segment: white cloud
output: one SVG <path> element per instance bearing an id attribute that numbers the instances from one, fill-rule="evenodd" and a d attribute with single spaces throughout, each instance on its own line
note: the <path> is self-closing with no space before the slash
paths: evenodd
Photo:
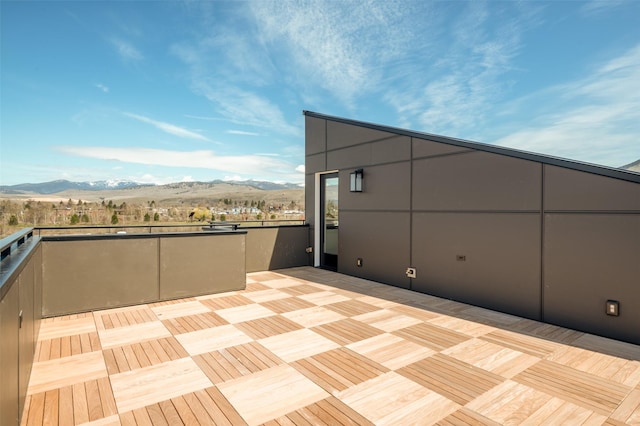
<path id="1" fill-rule="evenodd" d="M 392 64 L 404 54 L 411 51 L 419 51 L 430 39 L 424 22 L 433 18 L 429 2 L 359 1 L 340 1 L 322 0 L 298 2 L 270 0 L 249 3 L 260 39 L 267 47 L 287 55 L 279 65 L 303 70 L 291 76 L 303 92 L 313 91 L 310 86 L 322 87 L 346 105 L 352 105 L 357 97 L 377 90 L 377 86 L 383 78 L 382 69 L 384 65 Z"/>
<path id="2" fill-rule="evenodd" d="M 162 131 L 182 138 L 196 139 L 199 140 L 208 141 L 210 140 L 202 135 L 175 125 L 168 123 L 157 121 L 144 116 L 139 115 L 125 112 L 124 115 L 142 122 L 150 124 Z"/>
<path id="3" fill-rule="evenodd" d="M 238 130 L 227 130 L 226 133 L 231 134 L 239 135 L 254 136 L 259 136 L 259 133 L 246 131 Z"/>
<path id="4" fill-rule="evenodd" d="M 624 0 L 591 0 L 584 3 L 580 9 L 580 11 L 583 15 L 590 16 L 598 15 L 604 13 L 608 12 L 610 10 L 621 6 L 628 2 Z"/>
<path id="5" fill-rule="evenodd" d="M 173 167 L 184 167 L 217 170 L 223 172 L 237 174 L 244 174 L 249 173 L 253 176 L 267 176 L 272 178 L 276 176 L 295 177 L 299 178 L 293 165 L 274 157 L 255 155 L 220 156 L 209 150 L 189 151 L 176 151 L 147 148 L 132 148 L 89 146 L 58 146 L 57 150 L 67 154 L 89 158 L 139 164 Z"/>
<path id="6" fill-rule="evenodd" d="M 219 75 L 221 68 L 217 62 L 217 56 L 223 53 L 213 50 L 205 38 L 195 45 L 173 45 L 170 51 L 188 65 L 192 91 L 205 97 L 215 105 L 216 112 L 227 121 L 240 125 L 263 128 L 271 131 L 288 135 L 298 136 L 302 133 L 299 127 L 288 124 L 279 106 L 266 97 L 261 95 L 258 88 L 253 88 L 244 84 L 242 88 L 226 75 Z M 232 68 L 236 74 L 242 74 L 245 70 Z M 198 117 L 193 118 L 214 120 L 216 118 Z"/>
<path id="7" fill-rule="evenodd" d="M 105 93 L 108 93 L 110 88 L 100 83 L 98 83 L 94 85 L 96 87 Z"/>
<path id="8" fill-rule="evenodd" d="M 397 82 L 394 88 L 385 94 L 384 99 L 399 112 L 401 126 L 417 127 L 428 132 L 458 136 L 471 134 L 484 125 L 493 104 L 500 100 L 510 82 L 503 77 L 513 69 L 512 60 L 520 51 L 522 34 L 538 23 L 536 5 L 526 4 L 520 6 L 510 3 L 503 10 L 503 3 L 470 2 L 460 4 L 460 10 L 451 32 L 439 34 L 439 42 L 433 49 L 434 59 L 430 67 L 424 70 L 410 69 L 411 77 Z M 500 25 L 494 24 L 500 15 Z"/>
<path id="9" fill-rule="evenodd" d="M 301 173 L 305 173 L 305 165 L 298 165 L 295 169 L 296 171 Z"/>
<path id="10" fill-rule="evenodd" d="M 640 156 L 640 145 L 638 138 L 640 129 L 640 44 L 621 55 L 610 60 L 579 81 L 544 90 L 544 99 L 560 98 L 562 103 L 558 105 L 541 103 L 537 96 L 530 96 L 519 105 L 515 103 L 519 108 L 526 110 L 540 103 L 544 105 L 536 114 L 539 118 L 525 128 L 511 133 L 496 140 L 495 144 L 615 167 L 637 160 Z"/>
<path id="11" fill-rule="evenodd" d="M 145 57 L 129 42 L 116 37 L 112 37 L 109 41 L 115 48 L 117 52 L 122 58 L 126 60 L 139 61 Z"/>

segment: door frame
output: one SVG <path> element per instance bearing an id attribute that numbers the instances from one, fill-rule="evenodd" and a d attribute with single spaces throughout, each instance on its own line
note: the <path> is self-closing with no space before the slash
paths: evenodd
<path id="1" fill-rule="evenodd" d="M 321 258 L 322 250 L 321 241 L 322 243 L 321 234 L 324 224 L 324 219 L 322 215 L 323 211 L 323 207 L 321 205 L 321 177 L 322 175 L 339 173 L 339 170 L 333 170 L 329 171 L 318 172 L 315 174 L 314 209 L 314 216 L 316 220 L 314 231 L 314 246 L 313 250 L 314 254 L 314 267 L 321 267 Z"/>

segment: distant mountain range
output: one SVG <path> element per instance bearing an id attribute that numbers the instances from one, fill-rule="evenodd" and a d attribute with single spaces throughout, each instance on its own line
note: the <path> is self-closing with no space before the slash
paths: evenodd
<path id="1" fill-rule="evenodd" d="M 182 187 L 223 184 L 248 186 L 263 190 L 296 189 L 302 188 L 299 184 L 285 183 L 281 184 L 272 182 L 248 180 L 249 181 L 230 181 L 216 180 L 209 182 L 183 182 L 165 185 L 143 184 L 131 181 L 106 181 L 84 182 L 74 182 L 66 180 L 56 180 L 54 181 L 39 183 L 29 183 L 13 185 L 0 185 L 0 193 L 11 194 L 19 194 L 30 193 L 47 195 L 54 194 L 69 190 L 95 191 L 128 189 L 145 187 L 164 186 L 169 187 L 178 185 Z"/>

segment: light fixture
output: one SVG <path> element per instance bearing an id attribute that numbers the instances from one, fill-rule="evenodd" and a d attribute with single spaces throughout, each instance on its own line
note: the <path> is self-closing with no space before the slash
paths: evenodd
<path id="1" fill-rule="evenodd" d="M 350 173 L 350 192 L 362 192 L 363 190 L 363 169 L 358 169 Z"/>

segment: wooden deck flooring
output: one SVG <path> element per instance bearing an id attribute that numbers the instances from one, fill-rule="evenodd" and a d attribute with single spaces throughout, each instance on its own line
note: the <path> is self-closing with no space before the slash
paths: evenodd
<path id="1" fill-rule="evenodd" d="M 313 268 L 297 268 L 272 272 L 251 273 L 247 277 L 247 290 L 47 319 L 43 320 L 23 417 L 23 425 L 169 425 L 226 424 L 230 425 L 383 424 L 495 425 L 500 424 L 580 424 L 607 425 L 640 424 L 640 347 Z"/>

